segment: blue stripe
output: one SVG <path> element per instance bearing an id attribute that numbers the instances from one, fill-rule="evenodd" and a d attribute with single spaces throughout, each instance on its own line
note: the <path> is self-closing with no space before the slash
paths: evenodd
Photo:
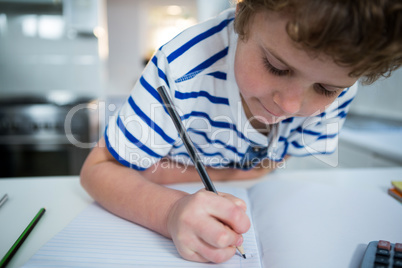
<path id="1" fill-rule="evenodd" d="M 278 140 L 278 142 L 287 142 L 287 138 L 286 138 L 282 136 L 280 136 Z"/>
<path id="2" fill-rule="evenodd" d="M 117 124 L 119 128 L 123 133 L 128 140 L 140 149 L 145 152 L 149 155 L 153 157 L 160 158 L 164 157 L 156 153 L 142 143 L 128 131 L 125 127 L 123 122 L 122 122 L 120 117 L 118 117 L 117 122 Z"/>
<path id="3" fill-rule="evenodd" d="M 299 149 L 304 148 L 304 145 L 300 145 L 298 142 L 294 141 L 291 142 L 292 146 L 293 146 Z"/>
<path id="4" fill-rule="evenodd" d="M 284 147 L 285 147 L 280 159 L 280 161 L 283 160 L 283 159 L 286 155 L 288 150 L 289 144 L 290 143 L 286 140 L 288 139 L 282 136 L 280 136 L 278 140 L 278 142 L 282 142 L 284 143 Z"/>
<path id="5" fill-rule="evenodd" d="M 160 103 L 163 107 L 166 113 L 166 114 L 170 115 L 169 114 L 159 94 L 156 89 L 151 86 L 145 79 L 142 75 L 140 78 L 140 82 L 143 87 Z"/>
<path id="6" fill-rule="evenodd" d="M 105 134 L 104 134 L 106 145 L 108 149 L 111 154 L 118 162 L 127 167 L 128 167 L 141 171 L 147 170 L 146 169 L 130 163 L 122 158 L 114 149 L 110 144 L 109 139 L 107 133 L 107 128 L 109 127 L 106 127 L 105 130 Z"/>
<path id="7" fill-rule="evenodd" d="M 175 93 L 175 97 L 182 100 L 192 98 L 204 97 L 208 99 L 211 102 L 217 104 L 222 104 L 229 105 L 229 100 L 226 98 L 213 96 L 209 94 L 209 93 L 205 91 L 193 92 L 184 93 L 182 92 L 176 91 Z"/>
<path id="8" fill-rule="evenodd" d="M 194 145 L 195 149 L 196 147 L 197 152 L 198 152 L 204 156 L 211 156 L 209 157 L 215 156 L 219 156 L 223 158 L 225 157 L 221 154 L 223 153 L 218 152 L 212 153 L 207 153 L 204 151 L 199 147 L 195 144 Z M 189 153 L 188 155 L 187 151 L 185 152 L 181 152 L 177 154 L 174 155 L 184 155 L 190 158 Z M 176 147 L 179 148 L 183 145 Z"/>
<path id="9" fill-rule="evenodd" d="M 344 118 L 348 115 L 347 114 L 345 111 L 341 111 L 338 115 L 338 117 L 343 118 Z"/>
<path id="10" fill-rule="evenodd" d="M 242 134 L 244 133 L 239 132 L 236 127 L 236 125 L 230 123 L 218 121 L 213 121 L 207 113 L 195 111 L 192 111 L 191 113 L 181 116 L 181 118 L 183 121 L 187 119 L 192 116 L 206 118 L 209 122 L 211 126 L 219 128 L 224 128 L 232 130 L 236 132 L 239 137 L 250 143 L 252 142 Z"/>
<path id="11" fill-rule="evenodd" d="M 190 128 L 189 127 L 188 132 L 190 132 L 203 136 L 208 143 L 212 145 L 215 144 L 219 144 L 221 145 L 228 150 L 229 150 L 241 157 L 244 157 L 244 154 L 237 151 L 236 147 L 232 146 L 230 146 L 226 143 L 223 142 L 219 140 L 211 140 L 207 135 L 205 132 L 198 131 L 192 128 Z"/>
<path id="12" fill-rule="evenodd" d="M 303 129 L 303 128 L 299 126 L 299 127 L 291 131 L 291 132 L 296 131 L 300 133 L 305 134 L 316 136 L 318 136 L 322 134 L 319 132 L 317 132 L 309 130 Z"/>
<path id="13" fill-rule="evenodd" d="M 181 147 L 184 146 L 184 143 L 180 140 L 182 142 L 173 144 L 173 146 L 172 147 L 176 149 Z"/>
<path id="14" fill-rule="evenodd" d="M 223 158 L 225 157 L 221 154 L 223 153 L 218 152 L 214 153 L 207 153 L 200 148 L 196 146 L 198 152 L 202 153 L 205 156 L 213 157 L 214 156 L 219 156 Z"/>
<path id="15" fill-rule="evenodd" d="M 141 76 L 140 81 L 141 85 L 154 97 L 157 101 L 163 105 L 163 102 L 159 94 L 156 89 L 151 86 L 145 79 L 143 76 Z"/>
<path id="16" fill-rule="evenodd" d="M 152 59 L 152 61 L 157 68 L 158 70 L 158 76 L 163 79 L 168 87 L 170 87 L 169 84 L 166 74 L 158 67 L 158 62 L 157 62 L 158 60 L 156 56 L 155 55 Z"/>
<path id="17" fill-rule="evenodd" d="M 172 144 L 176 141 L 175 140 L 171 138 L 153 121 L 140 109 L 133 99 L 131 95 L 128 100 L 129 103 L 133 110 L 149 127 L 157 132 L 167 143 Z"/>
<path id="18" fill-rule="evenodd" d="M 200 34 L 193 38 L 189 41 L 173 52 L 167 57 L 168 63 L 170 63 L 179 57 L 188 50 L 195 45 L 205 39 L 219 32 L 225 28 L 234 18 L 233 18 L 222 21 L 219 25 L 213 27 L 206 31 Z"/>
<path id="19" fill-rule="evenodd" d="M 322 135 L 317 138 L 317 140 L 330 139 L 334 138 L 338 136 L 338 134 L 334 134 L 330 135 Z M 304 145 L 300 145 L 297 141 L 292 141 L 291 144 L 296 148 L 301 149 L 306 147 Z"/>
<path id="20" fill-rule="evenodd" d="M 350 88 L 345 88 L 347 89 L 344 89 L 338 97 L 339 98 L 346 94 Z"/>
<path id="21" fill-rule="evenodd" d="M 198 146 L 194 142 L 194 145 L 198 152 L 199 152 L 206 156 L 214 156 L 218 155 L 224 158 L 224 157 L 220 152 L 212 153 L 206 153 Z M 177 144 L 173 145 L 173 148 L 178 149 L 181 147 L 182 147 L 185 145 L 182 143 L 178 145 Z M 244 157 L 245 154 L 240 153 L 235 149 L 234 148 L 234 153 L 241 157 Z M 184 155 L 189 157 L 190 158 L 189 154 L 186 152 L 181 152 L 179 153 L 174 155 Z M 233 151 L 233 148 L 229 148 L 225 146 L 225 148 L 231 151 Z"/>
<path id="22" fill-rule="evenodd" d="M 342 109 L 346 107 L 352 102 L 354 98 L 351 98 L 351 99 L 345 102 L 341 105 L 337 108 L 339 109 Z"/>
<path id="23" fill-rule="evenodd" d="M 225 80 L 227 80 L 227 74 L 223 72 L 217 71 L 216 72 L 208 73 L 207 75 L 213 76 L 214 77 L 218 79 Z"/>
<path id="24" fill-rule="evenodd" d="M 294 117 L 289 117 L 291 118 L 288 118 L 282 121 L 282 123 L 292 123 L 294 121 Z"/>
<path id="25" fill-rule="evenodd" d="M 188 162 L 193 163 L 188 153 L 184 152 L 179 152 L 181 153 L 173 154 L 169 154 L 170 157 L 173 158 L 180 156 L 185 156 L 187 158 Z M 222 167 L 222 164 L 220 163 L 215 164 L 205 163 L 203 162 L 204 165 L 211 167 Z M 184 163 L 184 158 L 183 161 Z"/>
<path id="26" fill-rule="evenodd" d="M 223 58 L 228 54 L 228 47 L 226 47 L 226 48 L 219 52 L 214 55 L 197 66 L 191 70 L 183 76 L 175 80 L 177 83 L 185 81 L 191 79 L 201 72 L 205 69 L 211 66 L 218 61 Z"/>
<path id="27" fill-rule="evenodd" d="M 330 139 L 332 139 L 338 136 L 337 132 L 336 134 L 326 135 L 321 135 L 320 138 L 319 136 L 317 140 Z"/>
<path id="28" fill-rule="evenodd" d="M 337 150 L 335 149 L 334 151 L 328 152 L 313 152 L 306 154 L 301 155 L 293 154 L 289 154 L 292 156 L 300 157 L 304 157 L 314 155 L 328 155 L 332 154 Z"/>
<path id="29" fill-rule="evenodd" d="M 173 157 L 182 156 L 184 156 L 188 158 L 191 162 L 192 164 L 192 161 L 188 153 L 186 152 L 182 152 L 174 154 L 171 154 L 169 151 L 169 155 Z"/>
<path id="30" fill-rule="evenodd" d="M 214 156 L 219 156 L 223 158 L 225 157 L 220 153 L 219 152 L 215 153 L 207 153 L 203 151 L 203 150 L 198 147 L 196 147 L 198 153 L 199 151 L 200 155 L 205 156 L 213 157 Z M 187 152 L 187 151 L 184 152 L 180 152 L 176 154 L 169 154 L 172 156 L 176 156 L 180 155 L 188 157 L 190 160 L 191 158 Z M 205 164 L 204 162 L 206 161 L 201 161 Z M 191 161 L 192 163 L 192 160 Z"/>

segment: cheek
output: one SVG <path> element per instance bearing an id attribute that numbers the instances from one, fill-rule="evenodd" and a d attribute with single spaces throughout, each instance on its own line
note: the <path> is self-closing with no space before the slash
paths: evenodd
<path id="1" fill-rule="evenodd" d="M 315 98 L 310 99 L 310 101 L 306 103 L 308 105 L 304 105 L 302 113 L 306 116 L 316 115 L 321 113 L 325 111 L 324 110 L 328 108 L 328 106 L 332 104 L 337 98 L 338 97 L 329 98 L 325 96 L 321 95 L 317 95 L 313 97 Z"/>
<path id="2" fill-rule="evenodd" d="M 266 87 L 266 73 L 264 68 L 260 62 L 258 55 L 251 49 L 245 51 L 243 43 L 242 46 L 238 47 L 235 62 L 234 68 L 236 81 L 239 87 L 241 92 L 244 96 L 257 94 L 261 91 Z"/>
<path id="3" fill-rule="evenodd" d="M 253 66 L 240 65 L 236 66 L 235 64 L 235 73 L 236 81 L 243 96 L 249 96 L 262 97 L 268 93 L 270 85 L 267 74 L 262 70 Z"/>
<path id="4" fill-rule="evenodd" d="M 239 64 L 235 64 L 235 74 L 236 82 L 239 88 L 242 95 L 248 95 L 251 90 L 254 86 L 252 77 L 248 74 L 247 69 L 242 63 L 237 63 Z"/>

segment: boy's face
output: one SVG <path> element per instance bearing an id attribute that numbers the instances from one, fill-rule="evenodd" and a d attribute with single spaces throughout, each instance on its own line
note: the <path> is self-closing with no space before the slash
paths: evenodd
<path id="1" fill-rule="evenodd" d="M 330 57 L 323 55 L 314 58 L 303 50 L 296 48 L 293 41 L 289 38 L 286 29 L 287 19 L 274 12 L 258 12 L 249 25 L 248 37 L 246 41 L 238 40 L 235 58 L 235 71 L 236 81 L 240 89 L 245 112 L 249 119 L 254 118 L 258 120 L 250 120 L 254 127 L 259 127 L 281 121 L 287 118 L 296 116 L 305 117 L 323 112 L 326 107 L 334 101 L 344 88 L 352 86 L 358 79 L 349 76 L 350 69 L 338 66 Z"/>

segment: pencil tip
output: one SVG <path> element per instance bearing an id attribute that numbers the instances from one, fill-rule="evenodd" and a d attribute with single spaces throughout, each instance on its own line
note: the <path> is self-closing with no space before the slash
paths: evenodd
<path id="1" fill-rule="evenodd" d="M 244 249 L 242 245 L 240 246 L 238 246 L 237 249 L 244 259 L 246 259 L 246 257 Z"/>

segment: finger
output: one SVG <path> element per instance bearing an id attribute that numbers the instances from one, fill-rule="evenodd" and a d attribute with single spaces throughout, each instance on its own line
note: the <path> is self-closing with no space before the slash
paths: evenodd
<path id="1" fill-rule="evenodd" d="M 185 259 L 190 261 L 201 262 L 209 262 L 209 260 L 201 256 L 197 251 L 198 248 L 200 248 L 200 244 L 203 243 L 196 235 L 187 235 L 183 237 L 177 236 L 179 237 L 173 237 L 173 242 L 175 243 L 178 253 Z"/>
<path id="2" fill-rule="evenodd" d="M 200 262 L 209 262 L 220 263 L 225 261 L 231 258 L 235 254 L 236 248 L 232 246 L 227 247 L 222 249 L 213 247 L 201 239 L 199 238 L 193 237 L 192 242 L 188 244 L 185 247 L 177 246 L 177 249 L 179 253 L 183 258 L 191 261 Z"/>
<path id="3" fill-rule="evenodd" d="M 245 211 L 242 207 L 237 205 L 232 201 L 227 198 L 222 198 L 224 197 L 216 195 L 214 196 L 210 196 L 208 204 L 206 208 L 208 214 L 214 217 L 220 221 L 227 225 L 237 233 L 242 234 L 246 232 L 250 227 L 250 221 Z"/>
<path id="4" fill-rule="evenodd" d="M 230 194 L 226 193 L 219 192 L 218 194 L 223 197 L 227 199 L 228 199 L 234 203 L 238 206 L 241 207 L 245 212 L 247 209 L 247 205 L 245 201 Z"/>
<path id="5" fill-rule="evenodd" d="M 193 202 L 202 205 L 204 215 L 201 221 L 192 222 L 196 227 L 192 230 L 197 230 L 197 235 L 201 237 L 208 235 L 211 230 L 218 233 L 217 235 L 224 232 L 224 225 L 228 225 L 236 234 L 244 234 L 250 227 L 250 221 L 247 215 L 243 209 L 227 198 L 202 190 L 193 195 L 192 198 Z M 235 242 L 229 241 L 233 243 Z"/>
<path id="6" fill-rule="evenodd" d="M 178 249 L 179 254 L 185 259 L 191 261 L 195 262 L 199 262 L 203 263 L 210 262 L 210 260 L 205 258 L 197 252 L 192 250 L 187 249 L 185 252 L 183 252 Z"/>
<path id="7" fill-rule="evenodd" d="M 200 237 L 209 245 L 215 248 L 221 248 L 219 249 L 225 248 L 231 246 L 236 246 L 241 245 L 242 240 L 242 236 L 234 231 L 226 225 L 219 221 L 215 218 L 210 218 L 209 220 L 203 221 L 198 222 L 196 228 L 194 229 L 196 236 Z"/>
<path id="8" fill-rule="evenodd" d="M 223 248 L 216 248 L 204 241 L 200 241 L 200 244 L 198 245 L 197 252 L 202 258 L 206 259 L 211 262 L 216 263 L 221 263 L 226 261 L 233 257 L 236 252 L 236 248 L 234 246 L 230 246 Z"/>

